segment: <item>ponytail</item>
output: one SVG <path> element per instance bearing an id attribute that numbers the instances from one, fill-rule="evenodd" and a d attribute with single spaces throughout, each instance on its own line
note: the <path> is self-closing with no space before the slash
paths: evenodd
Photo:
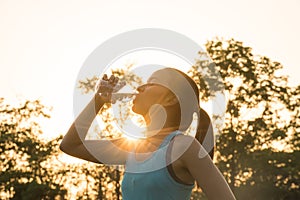
<path id="1" fill-rule="evenodd" d="M 206 111 L 201 108 L 199 108 L 198 115 L 198 122 L 197 131 L 195 137 L 200 143 L 208 153 L 210 156 L 212 160 L 214 156 L 214 137 L 212 125 L 209 115 L 206 112 Z"/>
<path id="2" fill-rule="evenodd" d="M 198 122 L 197 131 L 195 137 L 200 143 L 208 153 L 212 160 L 214 155 L 214 137 L 212 125 L 210 118 L 206 111 L 199 107 L 199 89 L 196 83 L 193 79 L 183 72 L 177 69 L 173 68 L 164 68 L 165 74 L 169 74 L 170 72 L 174 72 L 174 70 L 183 76 L 189 83 L 192 88 L 194 93 L 190 95 L 195 95 L 197 98 L 197 105 L 193 106 L 189 106 L 188 110 L 186 107 L 189 105 L 185 105 L 185 113 L 181 113 L 181 106 L 179 102 L 176 106 L 176 109 L 172 109 L 174 113 L 170 113 L 169 116 L 173 116 L 173 122 L 176 124 L 180 124 L 179 130 L 186 131 L 190 125 L 192 121 L 194 112 L 197 112 L 198 118 Z M 170 80 L 164 81 L 165 85 L 172 85 L 168 82 L 174 82 L 174 80 L 170 78 Z M 180 82 L 176 85 L 180 86 L 185 85 Z M 183 114 L 183 122 L 180 122 Z M 176 88 L 173 84 L 173 89 Z M 179 89 L 185 89 L 180 87 Z M 180 115 L 176 114 L 180 112 Z M 188 99 L 189 97 L 184 96 Z M 180 81 L 180 79 L 176 81 Z"/>

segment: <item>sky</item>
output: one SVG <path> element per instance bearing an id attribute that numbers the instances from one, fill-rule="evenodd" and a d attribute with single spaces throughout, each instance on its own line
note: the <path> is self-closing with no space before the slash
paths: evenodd
<path id="1" fill-rule="evenodd" d="M 172 30 L 187 36 L 202 46 L 209 40 L 218 37 L 227 39 L 232 38 L 241 41 L 246 45 L 252 47 L 254 53 L 266 56 L 285 65 L 283 73 L 290 76 L 290 84 L 295 85 L 300 84 L 299 78 L 300 68 L 298 64 L 300 25 L 300 0 L 294 0 L 226 0 L 211 0 L 207 1 L 197 0 L 170 0 L 166 1 L 156 0 L 147 1 L 141 0 L 116 1 L 92 0 L 79 1 L 75 0 L 45 0 L 41 1 L 35 0 L 18 1 L 14 0 L 0 0 L 0 86 L 0 97 L 4 97 L 10 102 L 20 99 L 40 99 L 44 105 L 53 106 L 52 117 L 44 126 L 45 134 L 52 135 L 65 134 L 73 119 L 73 92 L 77 75 L 85 60 L 93 50 L 105 41 L 118 34 L 140 28 L 160 28 Z"/>

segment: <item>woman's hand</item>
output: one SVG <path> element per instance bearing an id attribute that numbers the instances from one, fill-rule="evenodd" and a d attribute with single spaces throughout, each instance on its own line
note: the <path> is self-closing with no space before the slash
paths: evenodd
<path id="1" fill-rule="evenodd" d="M 107 103 L 111 103 L 111 95 L 114 91 L 115 93 L 115 88 L 119 80 L 119 78 L 114 76 L 115 75 L 111 75 L 109 79 L 107 75 L 108 74 L 104 74 L 104 75 L 100 81 L 98 82 L 96 91 L 96 95 L 100 97 L 103 102 Z"/>
<path id="2" fill-rule="evenodd" d="M 119 79 L 113 75 L 108 79 L 106 73 L 97 85 L 95 99 L 91 99 L 91 100 L 78 116 L 72 124 L 67 133 L 64 137 L 60 145 L 60 149 L 67 154 L 78 158 L 97 163 L 116 164 L 125 164 L 128 155 L 126 150 L 121 149 L 125 143 L 126 148 L 128 143 L 124 141 L 127 138 L 123 138 L 111 140 L 86 140 L 86 136 L 90 128 L 92 123 L 97 115 L 99 111 L 106 102 L 110 102 L 111 93 L 118 91 L 120 87 L 118 83 Z M 94 101 L 96 98 L 96 102 Z"/>

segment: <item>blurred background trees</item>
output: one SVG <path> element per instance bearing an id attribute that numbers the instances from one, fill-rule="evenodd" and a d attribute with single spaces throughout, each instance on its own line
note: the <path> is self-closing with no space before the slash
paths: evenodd
<path id="1" fill-rule="evenodd" d="M 217 38 L 207 42 L 206 46 L 208 54 L 215 64 L 202 60 L 203 52 L 199 52 L 199 58 L 189 72 L 200 86 L 202 101 L 208 101 L 217 96 L 217 92 L 224 89 L 227 103 L 223 129 L 218 131 L 215 162 L 227 180 L 238 199 L 300 199 L 299 167 L 300 123 L 300 86 L 293 87 L 288 84 L 288 78 L 280 74 L 281 64 L 273 61 L 266 57 L 252 54 L 252 49 L 233 39 L 225 40 Z M 82 199 L 121 199 L 120 182 L 122 178 L 122 171 L 110 166 L 98 165 L 89 162 L 71 163 L 61 162 L 58 146 L 61 137 L 45 142 L 39 136 L 42 132 L 38 124 L 38 119 L 42 117 L 49 117 L 49 110 L 38 101 L 29 101 L 14 107 L 7 104 L 2 98 L 0 102 L 1 120 L 1 182 L 1 198 L 7 195 L 11 198 L 18 199 L 51 199 L 55 198 Z M 89 138 L 108 138 L 117 137 L 121 134 L 112 122 L 119 122 L 112 115 L 108 104 L 102 109 L 100 119 L 105 124 L 100 135 L 97 126 L 91 127 Z M 142 82 L 141 78 L 129 71 L 132 66 L 126 66 L 122 68 L 114 70 L 113 73 L 126 80 L 134 90 Z M 79 88 L 85 93 L 92 92 L 98 77 L 87 77 L 87 79 L 79 82 Z M 192 199 L 206 199 L 200 190 L 195 189 Z M 122 120 L 126 120 L 129 116 L 129 109 L 122 114 Z M 215 76 L 216 72 L 220 73 L 220 77 Z"/>
<path id="2" fill-rule="evenodd" d="M 41 135 L 42 131 L 38 123 L 39 118 L 49 118 L 49 109 L 41 104 L 39 101 L 26 101 L 13 107 L 5 102 L 2 97 L 0 100 L 0 117 L 1 121 L 0 132 L 0 143 L 1 159 L 0 164 L 1 168 L 0 181 L 0 191 L 1 199 L 53 199 L 56 197 L 63 197 L 67 192 L 63 185 L 57 182 L 56 176 L 60 175 L 55 173 L 50 165 L 52 160 L 58 160 L 54 158 L 58 155 L 59 138 L 46 142 L 42 140 Z"/>
<path id="3" fill-rule="evenodd" d="M 232 39 L 226 41 L 216 39 L 207 43 L 206 48 L 215 65 L 211 66 L 207 66 L 207 70 L 217 70 L 220 74 L 222 78 L 226 93 L 227 104 L 225 118 L 225 125 L 217 140 L 217 158 L 216 163 L 226 178 L 238 199 L 297 199 L 300 197 L 299 186 L 299 171 L 295 169 L 300 163 L 296 158 L 299 157 L 299 107 L 300 103 L 299 92 L 299 87 L 290 87 L 287 82 L 288 78 L 279 74 L 280 70 L 283 66 L 280 63 L 272 61 L 268 57 L 253 55 L 251 48 L 243 46 L 241 42 Z M 208 90 L 213 91 L 217 87 L 208 82 Z M 195 66 L 201 69 L 201 62 L 198 62 Z"/>

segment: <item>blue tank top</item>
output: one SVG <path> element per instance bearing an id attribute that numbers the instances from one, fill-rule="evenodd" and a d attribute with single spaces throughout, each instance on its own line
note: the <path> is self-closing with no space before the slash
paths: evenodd
<path id="1" fill-rule="evenodd" d="M 121 186 L 122 190 L 122 196 L 123 200 L 188 200 L 190 199 L 192 188 L 193 190 L 194 185 L 188 185 L 182 184 L 174 180 L 172 176 L 170 175 L 166 166 L 166 155 L 169 144 L 171 140 L 175 135 L 180 134 L 180 131 L 175 131 L 166 137 L 158 149 L 158 150 L 153 153 L 150 158 L 149 158 L 144 161 L 137 161 L 135 158 L 135 152 L 130 152 L 127 159 L 126 166 L 126 171 L 125 171 Z"/>

